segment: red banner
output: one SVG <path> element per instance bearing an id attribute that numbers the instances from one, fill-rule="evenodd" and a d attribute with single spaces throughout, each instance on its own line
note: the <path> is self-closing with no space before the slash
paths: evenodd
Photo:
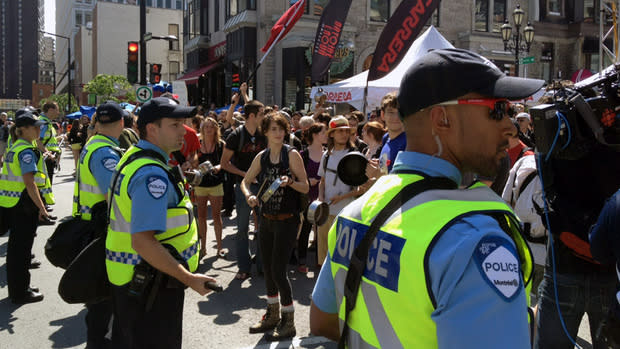
<path id="1" fill-rule="evenodd" d="M 271 35 L 265 46 L 261 49 L 263 52 L 267 52 L 271 46 L 277 44 L 292 28 L 296 22 L 300 19 L 304 12 L 306 0 L 299 0 L 287 10 L 271 29 Z"/>
<path id="2" fill-rule="evenodd" d="M 368 80 L 371 81 L 382 78 L 398 65 L 433 13 L 439 5 L 440 0 L 403 0 L 385 26 L 379 39 L 368 74 Z"/>

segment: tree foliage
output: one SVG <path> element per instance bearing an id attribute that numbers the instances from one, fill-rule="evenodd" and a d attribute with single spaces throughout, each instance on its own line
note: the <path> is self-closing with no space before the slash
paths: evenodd
<path id="1" fill-rule="evenodd" d="M 133 102 L 136 100 L 135 96 L 135 92 L 132 85 L 130 84 L 125 76 L 119 75 L 98 74 L 98 75 L 84 86 L 84 91 L 91 94 L 95 94 L 98 98 L 99 101 L 103 101 L 112 100 L 116 102 L 125 101 Z"/>
<path id="2" fill-rule="evenodd" d="M 47 98 L 41 100 L 39 108 L 42 108 L 44 104 L 49 101 L 53 101 L 57 103 L 61 112 L 68 114 L 75 112 L 79 110 L 79 106 L 74 96 L 71 96 L 71 109 L 67 112 L 68 100 L 68 93 L 58 95 L 54 94 Z"/>

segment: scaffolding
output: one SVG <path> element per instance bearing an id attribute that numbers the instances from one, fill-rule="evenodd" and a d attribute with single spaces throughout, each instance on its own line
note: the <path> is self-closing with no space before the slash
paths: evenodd
<path id="1" fill-rule="evenodd" d="M 599 70 L 603 71 L 604 58 L 605 54 L 613 63 L 618 63 L 619 59 L 618 50 L 618 38 L 617 15 L 618 6 L 615 1 L 609 1 L 601 0 L 600 5 L 599 36 Z M 607 21 L 608 16 L 612 17 L 612 26 L 604 34 L 604 27 Z M 613 35 L 613 43 L 612 50 L 605 46 L 604 42 Z"/>

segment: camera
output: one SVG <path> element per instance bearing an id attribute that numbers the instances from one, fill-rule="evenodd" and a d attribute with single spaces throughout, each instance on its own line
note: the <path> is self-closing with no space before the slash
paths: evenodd
<path id="1" fill-rule="evenodd" d="M 214 167 L 211 162 L 207 160 L 199 165 L 197 169 L 190 170 L 185 173 L 191 185 L 197 186 L 202 182 L 203 178 L 207 176 L 212 175 L 214 171 Z"/>

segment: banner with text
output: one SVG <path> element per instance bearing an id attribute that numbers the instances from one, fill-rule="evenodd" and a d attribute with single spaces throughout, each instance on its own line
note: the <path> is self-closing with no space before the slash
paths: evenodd
<path id="1" fill-rule="evenodd" d="M 313 84 L 324 76 L 328 69 L 336 51 L 349 10 L 352 0 L 331 0 L 323 11 L 319 23 L 316 34 L 312 59 L 311 79 Z"/>
<path id="2" fill-rule="evenodd" d="M 398 65 L 407 52 L 409 48 L 440 3 L 440 0 L 403 0 L 393 14 L 384 28 L 379 38 L 368 74 L 368 82 L 379 79 L 386 75 L 394 68 Z"/>

